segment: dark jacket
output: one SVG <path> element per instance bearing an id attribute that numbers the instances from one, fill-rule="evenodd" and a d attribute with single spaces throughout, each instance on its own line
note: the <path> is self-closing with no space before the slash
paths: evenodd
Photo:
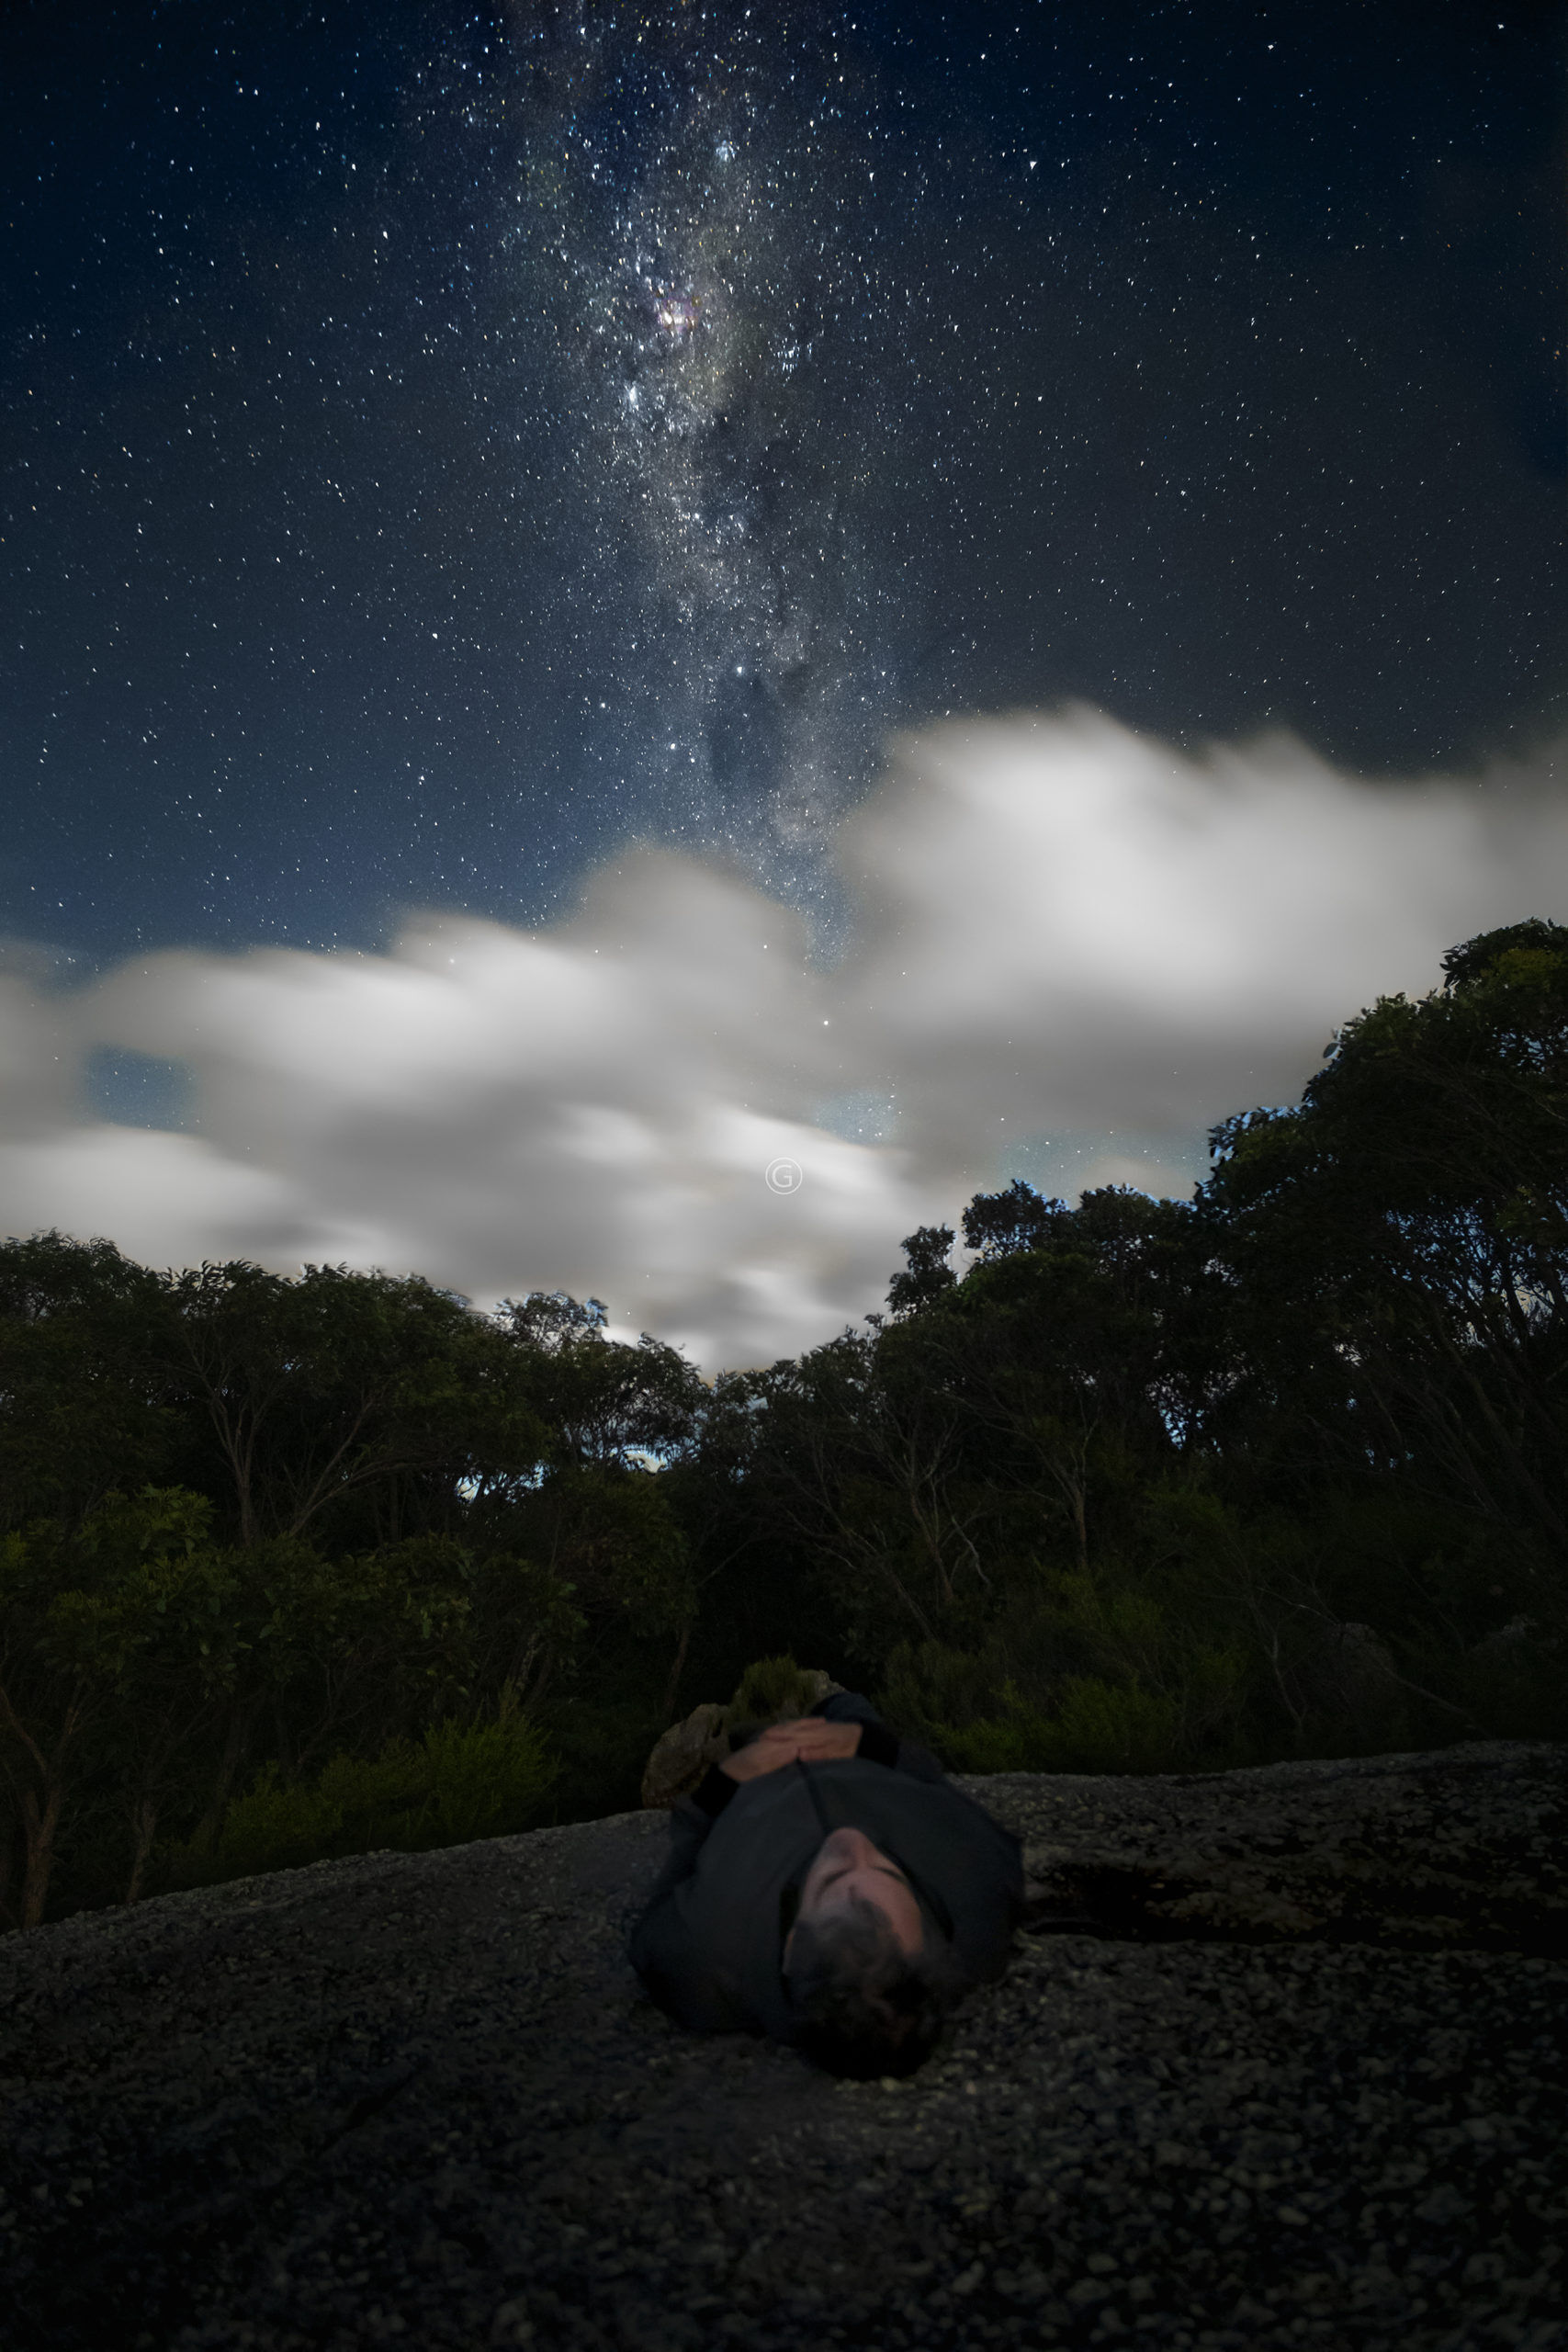
<path id="1" fill-rule="evenodd" d="M 790 1765 L 739 1784 L 714 1766 L 697 1792 L 671 1809 L 671 1855 L 629 1942 L 630 1958 L 650 1996 L 683 2026 L 704 2031 L 745 2030 L 787 2040 L 791 2022 L 781 1967 L 785 1893 L 797 1889 L 828 1833 L 840 1826 L 857 1826 L 904 1870 L 920 1897 L 928 1946 L 946 1950 L 953 1976 L 966 1984 L 996 1979 L 1003 1973 L 1023 1899 L 1021 1843 L 949 1781 L 927 1749 L 896 1737 L 863 1698 L 840 1692 L 811 1711 L 833 1721 L 860 1721 L 864 1727 L 858 1755 L 848 1759 Z"/>

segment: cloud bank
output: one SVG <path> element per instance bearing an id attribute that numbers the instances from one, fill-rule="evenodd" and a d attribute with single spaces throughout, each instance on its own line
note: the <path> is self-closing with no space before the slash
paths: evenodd
<path id="1" fill-rule="evenodd" d="M 1297 1094 L 1337 1023 L 1380 993 L 1432 987 L 1444 948 L 1496 922 L 1568 913 L 1568 807 L 1552 760 L 1462 783 L 1362 786 L 1284 738 L 1190 758 L 1087 712 L 947 725 L 899 744 L 888 780 L 836 831 L 834 857 L 859 911 L 850 950 L 830 972 L 813 966 L 800 917 L 730 873 L 692 856 L 635 849 L 592 877 L 577 916 L 543 933 L 439 915 L 410 922 L 389 955 L 171 952 L 127 964 L 87 989 L 56 994 L 17 974 L 0 979 L 0 1223 L 106 1235 L 152 1264 L 242 1255 L 288 1270 L 320 1260 L 419 1272 L 481 1300 L 555 1286 L 605 1298 L 614 1329 L 657 1330 L 711 1369 L 795 1353 L 880 1303 L 902 1236 L 1015 1171 L 1185 1192 L 1202 1129 L 1235 1110 Z M 104 1047 L 178 1060 L 192 1072 L 196 1121 L 182 1133 L 113 1124 L 85 1110 L 84 1070 Z M 805 1174 L 794 1192 L 770 1190 L 765 1170 L 785 1159 Z"/>

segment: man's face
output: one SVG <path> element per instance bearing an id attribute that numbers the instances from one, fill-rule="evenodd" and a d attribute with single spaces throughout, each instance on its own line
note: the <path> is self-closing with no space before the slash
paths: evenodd
<path id="1" fill-rule="evenodd" d="M 818 1922 L 845 1908 L 856 1896 L 874 1905 L 886 1917 L 901 1949 L 912 1958 L 919 1953 L 923 1940 L 923 1923 L 917 1897 L 898 1868 L 860 1830 L 847 1826 L 831 1832 L 817 1853 L 803 1883 L 796 1919 Z M 793 1927 L 784 1947 L 784 1966 L 787 1970 L 795 1930 Z"/>

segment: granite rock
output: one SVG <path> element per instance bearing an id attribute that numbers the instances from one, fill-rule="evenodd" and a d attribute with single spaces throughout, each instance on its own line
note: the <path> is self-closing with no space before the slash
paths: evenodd
<path id="1" fill-rule="evenodd" d="M 1031 1905 L 1006 1980 L 971 1997 L 931 2064 L 899 2086 L 840 2086 L 773 2044 L 682 2034 L 641 1996 L 622 1942 L 664 1851 L 665 1821 L 649 1811 L 421 1856 L 378 1854 L 76 1918 L 0 1942 L 0 2343 L 19 2352 L 380 2346 L 680 2347 L 1164 2346 L 1368 2352 L 1556 2352 L 1568 2345 L 1562 2283 L 1565 1752 L 1492 1744 L 1404 1757 L 1189 1778 L 1096 1780 L 1010 1774 L 964 1783 L 1026 1842 Z"/>
<path id="2" fill-rule="evenodd" d="M 681 1796 L 697 1788 L 711 1765 L 723 1759 L 730 1753 L 724 1707 L 716 1702 L 699 1705 L 682 1721 L 663 1734 L 653 1748 L 642 1777 L 640 1794 L 643 1807 L 669 1809 Z"/>

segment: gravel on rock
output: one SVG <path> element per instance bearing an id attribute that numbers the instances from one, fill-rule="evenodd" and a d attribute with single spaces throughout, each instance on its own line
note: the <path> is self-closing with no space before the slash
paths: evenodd
<path id="1" fill-rule="evenodd" d="M 1314 2347 L 1335 2352 L 1558 2352 L 1568 2345 L 1564 2280 L 1564 1750 L 1495 1744 L 1429 1755 L 1140 1781 L 1010 1775 L 964 1783 L 1025 1841 L 1032 1904 L 1007 1978 L 968 2001 L 935 2059 L 908 2083 L 843 2086 L 770 2043 L 683 2034 L 641 1996 L 622 1943 L 663 1852 L 664 1815 L 640 1813 L 422 1856 L 379 1854 L 93 1915 L 0 1941 L 0 2345 L 23 2352 L 567 2346 L 628 2352 L 863 2346 Z"/>

